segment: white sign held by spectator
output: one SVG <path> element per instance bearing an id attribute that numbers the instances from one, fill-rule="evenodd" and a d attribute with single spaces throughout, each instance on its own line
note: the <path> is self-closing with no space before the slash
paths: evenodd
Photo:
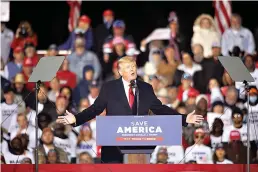
<path id="1" fill-rule="evenodd" d="M 8 22 L 10 19 L 10 2 L 1 2 L 1 22 Z"/>
<path id="2" fill-rule="evenodd" d="M 170 29 L 168 28 L 157 28 L 159 29 L 155 29 L 146 39 L 146 44 L 154 40 L 169 40 L 170 38 Z"/>

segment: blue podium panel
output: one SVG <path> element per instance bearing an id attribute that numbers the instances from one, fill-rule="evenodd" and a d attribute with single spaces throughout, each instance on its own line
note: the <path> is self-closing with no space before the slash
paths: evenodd
<path id="1" fill-rule="evenodd" d="M 168 145 L 181 145 L 182 141 L 182 117 L 179 115 L 157 115 L 153 116 L 97 116 L 96 121 L 96 139 L 97 145 L 104 146 L 145 146 Z"/>

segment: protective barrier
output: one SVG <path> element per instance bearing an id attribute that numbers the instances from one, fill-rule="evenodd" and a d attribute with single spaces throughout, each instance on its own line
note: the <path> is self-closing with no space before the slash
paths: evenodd
<path id="1" fill-rule="evenodd" d="M 39 171 L 42 172 L 133 172 L 188 172 L 246 172 L 246 165 L 239 164 L 229 165 L 200 165 L 194 164 L 172 165 L 174 164 L 166 165 L 128 165 L 124 164 L 124 165 L 94 164 L 90 165 L 68 164 L 60 164 L 52 165 L 48 164 L 39 165 Z M 21 165 L 1 165 L 1 172 L 34 172 L 34 165 Z M 251 172 L 258 172 L 258 165 L 251 165 Z"/>

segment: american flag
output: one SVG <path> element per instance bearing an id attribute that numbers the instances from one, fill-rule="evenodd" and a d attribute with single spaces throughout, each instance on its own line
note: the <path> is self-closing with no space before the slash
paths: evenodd
<path id="1" fill-rule="evenodd" d="M 232 12 L 232 10 L 231 1 L 227 0 L 214 0 L 213 3 L 213 5 L 215 9 L 215 23 L 217 28 L 221 35 L 222 34 L 226 29 L 230 27 L 230 20 Z"/>
<path id="2" fill-rule="evenodd" d="M 67 1 L 67 2 L 70 7 L 69 17 L 68 24 L 68 28 L 71 33 L 75 28 L 76 28 L 78 20 L 80 16 L 81 2 L 83 1 L 79 0 L 75 0 L 77 1 Z"/>

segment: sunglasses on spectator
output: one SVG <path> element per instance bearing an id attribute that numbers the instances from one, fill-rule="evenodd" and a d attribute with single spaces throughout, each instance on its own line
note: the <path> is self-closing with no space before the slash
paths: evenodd
<path id="1" fill-rule="evenodd" d="M 203 139 L 204 139 L 204 136 L 195 136 L 196 139 L 200 139 L 198 138 Z"/>
<path id="2" fill-rule="evenodd" d="M 235 118 L 239 118 L 243 115 L 238 114 L 234 114 L 233 117 Z"/>

